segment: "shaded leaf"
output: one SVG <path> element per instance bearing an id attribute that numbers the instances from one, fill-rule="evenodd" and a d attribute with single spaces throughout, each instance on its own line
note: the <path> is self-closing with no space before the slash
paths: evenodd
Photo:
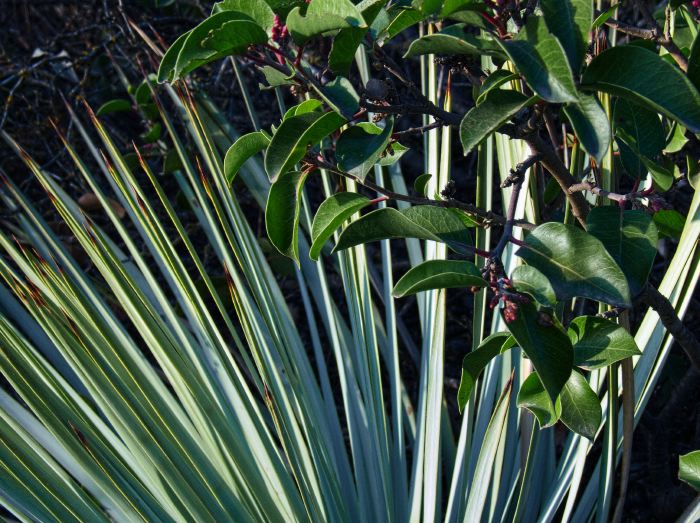
<path id="1" fill-rule="evenodd" d="M 508 82 L 518 79 L 518 75 L 505 69 L 498 69 L 488 76 L 480 88 L 479 95 L 476 101 L 476 105 L 480 105 L 484 101 L 491 90 L 496 89 Z"/>
<path id="2" fill-rule="evenodd" d="M 501 353 L 503 345 L 510 337 L 509 332 L 502 332 L 492 334 L 482 341 L 478 347 L 463 358 L 461 378 L 457 398 L 458 407 L 461 414 L 470 396 L 473 388 L 479 375 L 490 361 Z"/>
<path id="3" fill-rule="evenodd" d="M 575 102 L 579 99 L 568 60 L 560 42 L 550 34 L 543 20 L 539 17 L 532 16 L 527 19 L 525 27 L 520 31 L 514 40 L 498 41 L 529 86 L 538 96 L 545 100 L 556 103 Z"/>
<path id="4" fill-rule="evenodd" d="M 288 171 L 281 174 L 277 180 L 271 186 L 267 202 L 265 213 L 266 231 L 271 242 L 279 252 L 299 263 L 298 240 L 299 216 L 301 201 L 300 193 L 308 173 L 293 171 Z"/>
<path id="5" fill-rule="evenodd" d="M 582 316 L 573 320 L 569 326 L 568 335 L 574 347 L 574 364 L 579 367 L 588 370 L 603 368 L 629 357 L 641 354 L 632 336 L 620 325 L 610 320 L 593 316 Z"/>
<path id="6" fill-rule="evenodd" d="M 558 421 L 561 414 L 561 402 L 559 397 L 553 402 L 543 385 L 537 373 L 533 371 L 525 380 L 522 384 L 517 399 L 517 406 L 520 408 L 525 408 L 535 415 L 541 428 L 545 428 L 553 425 Z"/>
<path id="7" fill-rule="evenodd" d="M 662 124 L 657 113 L 633 103 L 620 97 L 615 104 L 613 114 L 613 123 L 615 131 L 622 130 L 626 133 L 625 140 L 617 139 L 621 162 L 626 171 L 633 177 L 642 178 L 646 175 L 647 171 L 640 155 L 652 159 L 657 157 L 664 146 L 665 138 Z M 632 140 L 632 145 L 628 145 L 624 142 Z"/>
<path id="8" fill-rule="evenodd" d="M 540 4 L 546 24 L 550 32 L 555 35 L 565 50 L 571 69 L 575 72 L 580 70 L 587 50 L 591 26 L 592 26 L 594 13 L 592 0 L 541 0 Z"/>
<path id="9" fill-rule="evenodd" d="M 467 112 L 460 125 L 460 138 L 466 154 L 523 109 L 535 102 L 536 98 L 529 98 L 516 91 L 506 90 L 492 90 L 484 101 Z"/>
<path id="10" fill-rule="evenodd" d="M 96 116 L 102 116 L 110 113 L 128 111 L 132 109 L 132 105 L 130 101 L 125 99 L 114 99 L 107 102 L 100 106 L 96 112 Z"/>
<path id="11" fill-rule="evenodd" d="M 534 304 L 530 302 L 519 304 L 515 319 L 508 324 L 508 328 L 512 335 L 531 361 L 552 401 L 554 401 L 569 378 L 573 365 L 573 350 L 570 340 L 558 323 L 548 314 L 538 312 Z"/>
<path id="12" fill-rule="evenodd" d="M 495 56 L 503 56 L 503 52 L 498 45 L 493 42 L 464 31 L 465 24 L 453 24 L 437 33 L 426 35 L 413 41 L 404 55 L 404 58 L 429 54 L 450 55 L 465 55 L 480 56 L 484 55 Z"/>
<path id="13" fill-rule="evenodd" d="M 526 237 L 526 246 L 520 248 L 516 254 L 543 273 L 549 280 L 556 293 L 558 300 L 566 300 L 577 296 L 605 302 L 617 306 L 630 307 L 630 293 L 625 275 L 599 239 L 573 226 L 550 222 L 538 227 Z"/>
<path id="14" fill-rule="evenodd" d="M 270 139 L 263 131 L 257 131 L 239 137 L 231 146 L 226 153 L 224 161 L 224 174 L 229 184 L 232 183 L 235 177 L 243 164 L 251 157 L 266 149 L 270 143 Z"/>
<path id="15" fill-rule="evenodd" d="M 582 79 L 582 88 L 601 91 L 632 100 L 662 113 L 679 122 L 695 133 L 700 132 L 700 94 L 691 82 L 678 68 L 659 57 L 656 53 L 635 45 L 627 45 L 609 48 L 594 59 L 584 72 Z"/>
<path id="16" fill-rule="evenodd" d="M 602 417 L 602 411 L 599 399 L 582 374 L 575 369 L 561 392 L 561 421 L 572 431 L 592 441 L 601 423 Z"/>
<path id="17" fill-rule="evenodd" d="M 340 30 L 333 40 L 331 51 L 328 58 L 329 67 L 338 74 L 345 76 L 349 73 L 351 65 L 354 61 L 356 52 L 367 32 L 370 28 L 358 27 L 351 27 Z M 386 2 L 383 0 L 364 0 L 357 5 L 366 24 L 371 26 L 377 16 Z"/>
<path id="18" fill-rule="evenodd" d="M 360 123 L 343 131 L 337 141 L 335 155 L 338 168 L 362 181 L 368 173 L 378 161 L 380 156 L 388 146 L 393 130 L 393 120 L 387 118 L 384 130 L 373 123 L 366 122 Z"/>
<path id="19" fill-rule="evenodd" d="M 675 210 L 661 210 L 653 214 L 653 220 L 657 227 L 660 234 L 671 237 L 679 240 L 685 224 L 685 217 Z"/>
<path id="20" fill-rule="evenodd" d="M 279 176 L 293 168 L 306 154 L 308 147 L 317 144 L 330 134 L 346 123 L 344 118 L 334 111 L 324 113 L 314 111 L 289 118 L 283 121 L 272 138 L 266 152 L 265 161 L 265 168 L 269 177 L 273 182 Z"/>
<path id="21" fill-rule="evenodd" d="M 345 77 L 339 76 L 318 89 L 315 84 L 312 85 L 321 98 L 335 111 L 340 113 L 349 119 L 359 110 L 359 96 L 349 80 Z"/>
<path id="22" fill-rule="evenodd" d="M 432 174 L 423 174 L 418 176 L 414 182 L 413 188 L 417 195 L 422 197 L 426 197 L 427 195 L 426 193 L 427 187 L 432 177 Z"/>
<path id="23" fill-rule="evenodd" d="M 615 206 L 603 206 L 592 209 L 587 218 L 587 226 L 588 232 L 599 239 L 620 267 L 627 278 L 630 291 L 632 296 L 636 296 L 647 282 L 657 252 L 658 232 L 651 216 L 641 210 L 627 210 L 623 212 Z"/>
<path id="24" fill-rule="evenodd" d="M 609 148 L 611 139 L 610 121 L 595 96 L 582 95 L 577 102 L 566 105 L 563 109 L 585 151 L 600 163 Z"/>
<path id="25" fill-rule="evenodd" d="M 550 282 L 539 270 L 534 267 L 526 265 L 520 265 L 514 269 L 510 277 L 513 285 L 518 292 L 526 293 L 533 297 L 537 302 L 548 307 L 554 307 L 556 304 L 556 294 Z"/>
<path id="26" fill-rule="evenodd" d="M 485 287 L 487 283 L 482 277 L 479 269 L 472 262 L 456 260 L 430 260 L 416 266 L 409 270 L 395 285 L 393 291 L 393 296 L 399 298 L 428 290 L 452 288 L 477 287 Z"/>
<path id="27" fill-rule="evenodd" d="M 311 259 L 317 260 L 324 245 L 342 223 L 361 209 L 371 204 L 371 200 L 368 198 L 359 194 L 351 192 L 341 192 L 333 195 L 325 200 L 319 207 L 313 221 L 311 231 L 312 245 L 310 249 L 309 255 Z"/>

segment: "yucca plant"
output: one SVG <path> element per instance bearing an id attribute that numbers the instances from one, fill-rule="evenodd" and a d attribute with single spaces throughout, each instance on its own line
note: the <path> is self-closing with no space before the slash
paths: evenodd
<path id="1" fill-rule="evenodd" d="M 605 521 L 622 518 L 634 428 L 659 378 L 675 335 L 697 365 L 697 340 L 680 323 L 699 278 L 700 195 L 694 194 L 685 217 L 667 207 L 662 193 L 671 189 L 693 192 L 697 171 L 690 147 L 700 129 L 700 95 L 697 90 L 700 49 L 692 5 L 671 1 L 663 28 L 650 13 L 648 30 L 616 21 L 615 7 L 583 0 L 399 2 L 380 0 L 226 0 L 215 5 L 211 17 L 178 39 L 163 56 L 156 79 L 147 77 L 126 104 L 112 101 L 93 114 L 88 106 L 69 116 L 91 158 L 80 158 L 72 141 L 62 138 L 78 172 L 101 205 L 110 227 L 100 227 L 8 134 L 4 141 L 21 156 L 90 260 L 89 271 L 75 259 L 27 198 L 7 178 L 0 193 L 14 220 L 1 234 L 0 369 L 9 386 L 0 391 L 0 503 L 20 520 L 57 521 Z M 135 106 L 155 126 L 146 138 L 176 166 L 170 171 L 200 232 L 194 238 L 148 156 L 118 146 L 101 115 Z M 187 74 L 214 60 L 230 56 L 254 132 L 241 135 Z M 472 347 L 465 347 L 458 394 L 445 388 L 445 340 L 452 295 L 473 293 Z M 264 211 L 267 237 L 276 250 L 294 261 L 296 316 L 238 199 L 245 190 Z M 279 119 L 264 128 L 240 64 L 255 66 L 279 103 Z M 675 253 L 657 288 L 648 283 L 659 233 L 678 236 Z M 466 174 L 453 166 L 461 152 L 475 155 L 476 192 L 459 200 L 452 184 Z M 402 171 L 406 137 L 423 136 L 421 175 L 411 185 Z M 203 255 L 202 242 L 214 253 L 216 272 L 226 278 L 224 294 Z M 403 364 L 415 357 L 418 383 L 406 382 Z M 416 35 L 400 59 L 393 45 L 406 35 Z M 699 481 L 688 457 L 681 473 L 691 483 Z M 410 298 L 417 306 L 410 319 L 396 311 Z M 616 32 L 646 40 L 619 46 Z M 332 42 L 330 54 L 319 61 L 317 44 Z M 682 32 L 693 44 L 688 50 L 673 39 Z M 399 278 L 396 269 L 404 260 L 411 268 Z M 461 76 L 472 88 L 454 87 Z M 160 49 L 141 32 L 155 54 Z M 458 404 L 457 424 L 449 407 Z"/>

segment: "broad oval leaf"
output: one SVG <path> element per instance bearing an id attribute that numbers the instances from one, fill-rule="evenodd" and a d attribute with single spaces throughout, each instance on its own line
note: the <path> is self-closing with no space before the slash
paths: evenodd
<path id="1" fill-rule="evenodd" d="M 371 200 L 365 196 L 352 192 L 341 192 L 333 195 L 325 200 L 319 207 L 314 218 L 311 229 L 312 245 L 310 249 L 309 255 L 311 259 L 317 260 L 323 247 L 326 242 L 333 234 L 336 229 L 341 226 L 344 221 L 363 208 L 371 204 Z"/>
<path id="2" fill-rule="evenodd" d="M 540 4 L 546 24 L 550 32 L 555 35 L 562 45 L 565 51 L 573 72 L 578 72 L 581 68 L 588 45 L 590 30 L 593 23 L 594 8 L 592 0 L 541 0 Z"/>
<path id="3" fill-rule="evenodd" d="M 499 332 L 491 335 L 484 339 L 476 349 L 469 353 L 463 358 L 462 367 L 461 379 L 458 391 L 457 400 L 459 411 L 462 412 L 470 396 L 474 385 L 479 375 L 486 366 L 492 359 L 501 354 L 503 345 L 510 337 L 509 332 Z"/>
<path id="4" fill-rule="evenodd" d="M 572 372 L 574 356 L 571 342 L 556 320 L 546 313 L 538 311 L 533 303 L 519 303 L 515 319 L 508 324 L 508 328 L 518 344 L 530 359 L 552 401 L 555 401 Z"/>
<path id="5" fill-rule="evenodd" d="M 224 174 L 229 184 L 231 184 L 243 164 L 251 157 L 267 148 L 270 142 L 269 138 L 263 131 L 256 131 L 239 137 L 231 146 L 226 153 L 224 161 Z"/>
<path id="6" fill-rule="evenodd" d="M 540 17 L 530 16 L 527 21 L 525 26 L 514 40 L 498 41 L 532 90 L 541 98 L 550 102 L 556 103 L 577 102 L 578 95 L 568 60 L 560 42 L 550 33 Z"/>
<path id="7" fill-rule="evenodd" d="M 298 241 L 299 218 L 301 201 L 301 191 L 308 173 L 293 171 L 289 171 L 282 174 L 277 181 L 273 183 L 270 189 L 265 212 L 265 218 L 267 234 L 271 242 L 280 253 L 299 262 Z"/>
<path id="8" fill-rule="evenodd" d="M 455 252 L 466 255 L 471 253 L 472 240 L 469 232 L 464 223 L 457 214 L 448 209 L 431 206 L 417 206 L 399 211 L 393 208 L 386 208 L 373 211 L 348 225 L 340 236 L 334 252 L 377 240 L 407 238 L 415 238 L 445 243 Z"/>
<path id="9" fill-rule="evenodd" d="M 687 454 L 679 456 L 679 479 L 687 483 L 700 492 L 700 449 Z"/>
<path id="10" fill-rule="evenodd" d="M 191 30 L 179 36 L 167 50 L 160 62 L 157 74 L 157 81 L 160 83 L 173 81 L 177 78 L 176 73 L 176 65 L 178 56 L 192 30 Z"/>
<path id="11" fill-rule="evenodd" d="M 582 78 L 582 89 L 597 90 L 633 100 L 664 114 L 682 124 L 695 133 L 700 132 L 700 94 L 690 80 L 675 66 L 664 60 L 655 53 L 636 45 L 628 45 L 609 48 L 595 58 L 585 71 Z"/>
<path id="12" fill-rule="evenodd" d="M 117 112 L 121 112 L 128 111 L 132 109 L 132 104 L 129 100 L 123 99 L 114 99 L 107 102 L 100 106 L 96 112 L 96 116 L 101 116 L 112 113 Z"/>
<path id="13" fill-rule="evenodd" d="M 418 176 L 415 180 L 413 186 L 415 193 L 422 197 L 427 197 L 427 187 L 433 175 L 428 173 Z"/>
<path id="14" fill-rule="evenodd" d="M 572 431 L 588 439 L 593 441 L 602 419 L 602 411 L 599 399 L 582 374 L 574 370 L 560 394 L 561 404 L 561 421 Z"/>
<path id="15" fill-rule="evenodd" d="M 521 111 L 536 101 L 536 97 L 529 98 L 519 92 L 510 90 L 492 90 L 483 102 L 469 110 L 462 120 L 460 127 L 460 139 L 466 154 Z"/>
<path id="16" fill-rule="evenodd" d="M 554 307 L 556 304 L 556 294 L 550 282 L 539 270 L 534 267 L 526 265 L 520 265 L 514 269 L 510 277 L 514 287 L 519 292 L 526 293 L 533 297 L 539 303 L 548 307 Z"/>
<path id="17" fill-rule="evenodd" d="M 316 144 L 346 123 L 344 118 L 335 112 L 320 113 L 318 110 L 284 119 L 269 143 L 265 158 L 265 168 L 270 179 L 274 181 L 282 174 L 292 169 L 306 154 L 308 147 Z"/>
<path id="18" fill-rule="evenodd" d="M 624 140 L 616 139 L 620 155 L 620 159 L 625 170 L 634 178 L 644 178 L 648 171 L 641 157 L 655 159 L 661 152 L 665 143 L 665 135 L 662 123 L 657 113 L 623 98 L 619 98 L 615 103 L 613 114 L 613 124 L 615 132 L 619 130 L 624 131 Z M 629 140 L 633 143 L 628 145 Z"/>
<path id="19" fill-rule="evenodd" d="M 350 68 L 355 59 L 355 54 L 369 28 L 355 27 L 351 27 L 340 30 L 333 40 L 331 51 L 328 58 L 329 67 L 335 72 L 345 76 L 349 74 Z M 381 11 L 385 3 L 385 0 L 365 0 L 357 5 L 365 22 L 368 26 L 373 24 L 374 20 Z"/>
<path id="20" fill-rule="evenodd" d="M 350 81 L 346 77 L 339 76 L 321 87 L 317 87 L 315 83 L 312 86 L 320 97 L 335 111 L 350 119 L 359 110 L 359 96 Z"/>
<path id="21" fill-rule="evenodd" d="M 519 249 L 516 254 L 521 257 L 530 265 L 541 271 L 549 280 L 559 300 L 566 300 L 577 296 L 605 302 L 615 306 L 629 307 L 631 303 L 629 287 L 625 275 L 600 241 L 595 237 L 573 226 L 553 222 L 549 222 L 538 227 L 527 236 L 524 246 Z"/>
<path id="22" fill-rule="evenodd" d="M 557 397 L 553 402 L 545 389 L 537 373 L 533 371 L 525 380 L 522 384 L 517 397 L 517 406 L 520 408 L 525 408 L 534 414 L 539 422 L 540 428 L 545 428 L 554 425 L 559 419 L 562 410 L 560 397 Z"/>
<path id="23" fill-rule="evenodd" d="M 480 87 L 479 94 L 476 101 L 476 105 L 480 105 L 491 91 L 500 87 L 510 81 L 516 80 L 520 77 L 512 72 L 505 69 L 499 69 L 489 74 L 489 75 Z"/>
<path id="24" fill-rule="evenodd" d="M 632 296 L 636 296 L 642 289 L 647 281 L 657 254 L 658 232 L 651 216 L 641 210 L 628 210 L 621 212 L 617 206 L 605 206 L 593 208 L 587 217 L 588 232 L 599 239 L 620 267 L 627 278 L 630 291 Z"/>
<path id="25" fill-rule="evenodd" d="M 216 2 L 212 8 L 212 15 L 224 11 L 235 11 L 243 13 L 249 16 L 264 29 L 270 35 L 274 22 L 275 14 L 268 4 L 263 0 L 224 0 Z"/>
<path id="26" fill-rule="evenodd" d="M 603 368 L 629 357 L 636 356 L 641 354 L 632 336 L 619 324 L 603 318 L 592 316 L 582 316 L 573 320 L 569 326 L 568 335 L 574 347 L 574 364 L 578 367 L 588 370 Z"/>
<path id="27" fill-rule="evenodd" d="M 585 151 L 599 163 L 608 151 L 611 141 L 610 121 L 595 96 L 581 95 L 578 102 L 568 104 L 563 109 Z"/>
<path id="28" fill-rule="evenodd" d="M 351 27 L 367 27 L 358 8 L 349 0 L 313 0 L 309 4 L 304 15 L 301 14 L 301 7 L 296 7 L 289 12 L 286 19 L 286 25 L 292 37 L 297 44 L 302 45 L 315 36 L 329 31 Z"/>
<path id="29" fill-rule="evenodd" d="M 244 52 L 252 44 L 261 44 L 267 42 L 268 36 L 264 29 L 245 14 L 235 11 L 224 11 L 211 16 L 190 31 L 178 54 L 173 73 L 171 79 L 177 79 L 189 73 L 200 66 L 225 56 Z"/>
<path id="30" fill-rule="evenodd" d="M 466 55 L 479 56 L 483 55 L 498 56 L 503 56 L 503 53 L 499 46 L 493 42 L 466 32 L 464 30 L 465 24 L 453 24 L 444 29 L 440 32 L 424 36 L 413 41 L 404 55 L 404 58 L 429 54 L 450 55 Z"/>
<path id="31" fill-rule="evenodd" d="M 429 290 L 451 288 L 478 287 L 484 287 L 488 284 L 482 277 L 479 269 L 472 262 L 457 260 L 430 260 L 416 266 L 409 270 L 395 285 L 393 291 L 393 296 L 399 298 Z"/>
<path id="32" fill-rule="evenodd" d="M 386 150 L 391 138 L 393 127 L 393 120 L 387 119 L 384 129 L 368 122 L 360 123 L 342 132 L 336 143 L 335 155 L 338 167 L 362 182 L 367 174 L 378 161 L 381 154 Z"/>

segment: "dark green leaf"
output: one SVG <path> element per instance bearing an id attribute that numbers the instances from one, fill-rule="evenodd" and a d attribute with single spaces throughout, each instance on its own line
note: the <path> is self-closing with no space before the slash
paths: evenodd
<path id="1" fill-rule="evenodd" d="M 322 113 L 318 111 L 314 111 L 289 118 L 283 121 L 272 138 L 266 152 L 265 161 L 265 168 L 271 180 L 276 180 L 278 176 L 292 169 L 305 155 L 309 146 L 316 145 L 326 137 L 346 123 L 344 118 L 335 112 Z"/>
<path id="2" fill-rule="evenodd" d="M 349 0 L 315 0 L 308 5 L 305 15 L 301 15 L 301 8 L 297 7 L 290 11 L 286 19 L 286 25 L 292 37 L 297 44 L 302 45 L 314 36 L 334 30 L 352 27 L 367 27 L 358 8 Z"/>
<path id="3" fill-rule="evenodd" d="M 333 81 L 329 82 L 319 89 L 313 84 L 314 88 L 319 95 L 332 109 L 349 119 L 359 110 L 359 96 L 349 80 L 341 76 L 337 76 Z"/>
<path id="4" fill-rule="evenodd" d="M 229 184 L 232 182 L 243 164 L 251 157 L 267 148 L 270 142 L 269 137 L 261 131 L 257 131 L 241 136 L 231 146 L 226 153 L 224 161 L 224 174 Z"/>
<path id="5" fill-rule="evenodd" d="M 425 16 L 419 9 L 407 9 L 399 7 L 391 11 L 393 18 L 386 28 L 381 32 L 377 39 L 380 45 L 384 45 L 388 41 L 404 30 L 414 25 L 425 18 Z"/>
<path id="6" fill-rule="evenodd" d="M 577 296 L 605 302 L 616 306 L 629 307 L 631 302 L 629 288 L 624 274 L 599 239 L 573 226 L 550 222 L 538 227 L 526 237 L 526 245 L 518 250 L 516 254 L 524 259 L 528 264 L 537 268 L 548 278 L 556 293 L 558 300 L 566 300 Z"/>
<path id="7" fill-rule="evenodd" d="M 460 383 L 457 397 L 457 401 L 460 413 L 462 412 L 470 396 L 475 383 L 480 373 L 492 359 L 499 355 L 506 340 L 510 338 L 509 332 L 499 332 L 491 335 L 482 341 L 476 349 L 465 356 L 462 363 L 462 370 Z"/>
<path id="8" fill-rule="evenodd" d="M 548 307 L 554 307 L 556 303 L 556 296 L 553 287 L 547 278 L 538 270 L 534 267 L 526 265 L 522 265 L 515 268 L 510 278 L 514 286 L 518 292 L 526 293 L 533 297 L 537 302 Z"/>
<path id="9" fill-rule="evenodd" d="M 471 262 L 455 260 L 430 260 L 416 266 L 409 270 L 396 284 L 393 290 L 394 297 L 399 298 L 428 290 L 452 288 L 483 287 L 487 285 L 486 281 L 482 278 L 480 270 Z"/>
<path id="10" fill-rule="evenodd" d="M 177 78 L 176 73 L 176 65 L 178 56 L 192 30 L 180 35 L 168 49 L 161 60 L 157 75 L 158 82 L 162 83 L 167 81 L 172 82 Z"/>
<path id="11" fill-rule="evenodd" d="M 271 242 L 279 252 L 299 263 L 298 231 L 299 227 L 299 214 L 301 202 L 301 191 L 308 173 L 293 171 L 288 171 L 281 174 L 277 180 L 271 185 L 265 212 L 265 218 L 267 233 Z"/>
<path id="12" fill-rule="evenodd" d="M 635 101 L 662 113 L 679 122 L 695 133 L 700 132 L 700 94 L 691 82 L 678 68 L 659 57 L 656 53 L 634 45 L 611 47 L 596 57 L 585 71 L 582 80 L 582 89 L 598 90 Z"/>
<path id="13" fill-rule="evenodd" d="M 592 209 L 587 218 L 588 232 L 599 239 L 620 267 L 627 278 L 628 283 L 632 296 L 636 296 L 646 283 L 657 253 L 658 232 L 650 215 L 642 211 L 636 210 L 627 210 L 623 212 L 616 206 L 603 206 Z"/>
<path id="14" fill-rule="evenodd" d="M 681 125 L 677 123 L 673 125 L 671 133 L 667 139 L 666 144 L 663 150 L 664 153 L 669 154 L 680 152 L 688 142 L 688 139 L 685 135 L 686 129 Z"/>
<path id="15" fill-rule="evenodd" d="M 146 143 L 151 143 L 155 142 L 160 139 L 162 132 L 162 127 L 160 123 L 155 123 L 150 127 L 148 131 L 141 136 L 141 139 Z"/>
<path id="16" fill-rule="evenodd" d="M 423 174 L 418 176 L 414 182 L 414 190 L 418 196 L 426 197 L 427 195 L 426 193 L 427 187 L 432 177 L 432 174 Z"/>
<path id="17" fill-rule="evenodd" d="M 503 56 L 503 53 L 499 46 L 491 41 L 485 39 L 471 34 L 464 31 L 464 24 L 454 24 L 446 28 L 440 32 L 424 36 L 412 42 L 404 56 L 404 58 L 429 54 L 452 55 L 466 55 L 479 56 L 483 55 L 498 56 Z"/>
<path id="18" fill-rule="evenodd" d="M 695 88 L 700 90 L 700 32 L 695 38 L 691 47 L 690 54 L 688 61 L 687 78 L 694 84 Z"/>
<path id="19" fill-rule="evenodd" d="M 564 112 L 572 125 L 575 132 L 585 151 L 599 163 L 607 152 L 611 141 L 611 136 L 610 123 L 605 112 L 600 105 L 595 96 L 591 96 L 581 95 L 578 102 L 567 104 L 564 108 Z"/>
<path id="20" fill-rule="evenodd" d="M 351 27 L 340 30 L 333 40 L 333 44 L 328 59 L 329 67 L 338 74 L 345 76 L 349 73 L 351 65 L 354 61 L 356 51 L 366 34 L 369 28 L 357 27 Z M 372 24 L 386 2 L 385 0 L 364 0 L 356 5 L 361 13 L 363 18 L 367 25 Z"/>
<path id="21" fill-rule="evenodd" d="M 532 302 L 519 304 L 515 319 L 508 324 L 508 328 L 519 345 L 531 361 L 552 401 L 555 401 L 558 395 L 571 374 L 573 365 L 573 351 L 571 343 L 568 337 L 556 320 L 546 313 L 538 311 Z"/>
<path id="22" fill-rule="evenodd" d="M 335 156 L 339 169 L 350 174 L 356 178 L 362 181 L 377 162 L 380 156 L 386 149 L 390 141 L 394 123 L 391 119 L 387 119 L 384 129 L 368 122 L 360 123 L 344 131 L 337 140 Z"/>
<path id="23" fill-rule="evenodd" d="M 384 239 L 415 238 L 442 242 L 446 244 L 457 253 L 466 255 L 471 253 L 471 238 L 468 230 L 457 214 L 448 209 L 431 206 L 415 206 L 401 211 L 391 208 L 385 208 L 374 211 L 351 223 L 342 233 L 333 252 L 352 247 L 361 244 Z"/>
<path id="24" fill-rule="evenodd" d="M 586 380 L 578 371 L 574 370 L 566 384 L 561 392 L 561 421 L 572 431 L 593 441 L 602 419 L 602 411 L 599 399 Z"/>
<path id="25" fill-rule="evenodd" d="M 518 71 L 525 79 L 530 88 L 540 97 L 545 100 L 556 103 L 574 102 L 578 101 L 578 95 L 568 60 L 560 42 L 550 34 L 542 19 L 536 16 L 530 16 L 527 21 L 526 25 L 513 40 L 499 41 Z"/>
<path id="26" fill-rule="evenodd" d="M 518 75 L 505 69 L 498 69 L 489 75 L 481 86 L 478 97 L 476 101 L 476 105 L 480 104 L 484 101 L 491 90 L 498 88 L 507 82 L 518 79 Z"/>
<path id="27" fill-rule="evenodd" d="M 582 316 L 573 320 L 569 326 L 568 334 L 574 347 L 574 364 L 579 367 L 588 370 L 603 368 L 623 359 L 641 354 L 632 336 L 619 324 L 603 318 L 592 316 Z"/>
<path id="28" fill-rule="evenodd" d="M 675 210 L 661 210 L 653 214 L 653 220 L 657 227 L 660 234 L 677 239 L 680 239 L 685 223 L 685 217 Z"/>
<path id="29" fill-rule="evenodd" d="M 107 102 L 100 106 L 96 113 L 97 116 L 102 116 L 110 113 L 128 111 L 132 109 L 132 105 L 129 100 L 121 99 L 114 99 Z"/>
<path id="30" fill-rule="evenodd" d="M 319 207 L 313 221 L 311 230 L 312 244 L 309 254 L 311 259 L 317 260 L 324 245 L 342 223 L 361 209 L 372 203 L 368 198 L 357 193 L 347 192 L 341 192 L 333 195 L 325 200 Z"/>
<path id="31" fill-rule="evenodd" d="M 687 483 L 700 492 L 700 450 L 679 456 L 679 479 Z"/>
<path id="32" fill-rule="evenodd" d="M 632 145 L 628 145 L 621 139 L 617 140 L 621 160 L 624 168 L 633 178 L 642 178 L 646 175 L 647 170 L 640 156 L 655 159 L 660 153 L 665 143 L 663 127 L 657 113 L 635 104 L 625 99 L 618 99 L 615 104 L 613 115 L 613 123 L 615 131 L 621 130 L 626 133 L 625 140 L 632 140 Z"/>
<path id="33" fill-rule="evenodd" d="M 581 68 L 588 45 L 590 30 L 593 23 L 593 0 L 541 0 L 540 4 L 546 24 L 550 32 L 556 36 L 564 48 L 572 70 L 578 72 Z"/>
<path id="34" fill-rule="evenodd" d="M 492 90 L 484 101 L 467 112 L 460 125 L 460 138 L 466 154 L 523 109 L 535 102 L 536 98 L 528 98 L 517 91 L 505 90 Z"/>
<path id="35" fill-rule="evenodd" d="M 264 29 L 246 15 L 235 11 L 223 11 L 208 18 L 190 31 L 177 57 L 172 79 L 176 79 L 186 75 L 200 66 L 225 56 L 243 53 L 252 44 L 261 44 L 267 42 L 268 36 Z"/>
<path id="36" fill-rule="evenodd" d="M 214 4 L 212 10 L 212 14 L 224 11 L 235 11 L 243 13 L 247 15 L 264 29 L 270 35 L 274 22 L 274 12 L 264 0 L 223 0 Z"/>
<path id="37" fill-rule="evenodd" d="M 553 402 L 543 385 L 537 373 L 533 371 L 525 380 L 522 384 L 517 399 L 517 406 L 520 408 L 525 408 L 535 415 L 541 428 L 545 428 L 553 425 L 558 421 L 561 414 L 561 402 L 558 396 L 554 402 Z"/>

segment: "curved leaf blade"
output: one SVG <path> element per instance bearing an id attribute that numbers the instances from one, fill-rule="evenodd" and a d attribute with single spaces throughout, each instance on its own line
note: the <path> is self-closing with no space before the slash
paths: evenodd
<path id="1" fill-rule="evenodd" d="M 348 192 L 342 192 L 333 195 L 325 200 L 319 207 L 313 221 L 311 230 L 312 244 L 309 254 L 310 258 L 317 261 L 324 245 L 333 234 L 336 229 L 341 226 L 344 221 L 363 208 L 371 204 L 371 200 L 364 196 L 356 193 Z"/>
<path id="2" fill-rule="evenodd" d="M 556 304 L 556 295 L 554 289 L 548 279 L 537 268 L 527 265 L 520 265 L 514 269 L 510 278 L 515 288 L 518 292 L 529 294 L 539 303 L 548 307 L 554 307 Z"/>
<path id="3" fill-rule="evenodd" d="M 335 156 L 338 166 L 341 170 L 350 174 L 362 182 L 367 174 L 378 161 L 380 156 L 385 150 L 389 144 L 393 129 L 393 120 L 388 119 L 383 129 L 369 122 L 360 123 L 344 131 L 337 140 Z"/>
<path id="4" fill-rule="evenodd" d="M 268 136 L 261 131 L 256 131 L 239 137 L 231 146 L 226 153 L 224 160 L 224 174 L 229 184 L 231 184 L 243 164 L 250 158 L 256 154 L 264 150 L 269 146 L 270 140 Z"/>
<path id="5" fill-rule="evenodd" d="M 566 105 L 563 110 L 570 122 L 585 151 L 599 163 L 607 152 L 611 142 L 611 134 L 610 123 L 606 114 L 595 96 L 581 95 L 578 102 Z"/>
<path id="6" fill-rule="evenodd" d="M 597 396 L 581 373 L 574 370 L 561 393 L 561 421 L 572 431 L 588 439 L 593 441 L 602 420 L 602 410 L 600 402 Z"/>
<path id="7" fill-rule="evenodd" d="M 541 0 L 540 4 L 548 30 L 561 42 L 572 69 L 575 73 L 580 70 L 587 50 L 590 32 L 593 21 L 594 12 L 592 0 Z"/>
<path id="8" fill-rule="evenodd" d="M 562 410 L 560 396 L 553 402 L 545 389 L 537 373 L 533 371 L 525 380 L 522 384 L 517 397 L 517 406 L 529 410 L 537 419 L 541 428 L 546 428 L 555 424 L 560 418 Z"/>
<path id="9" fill-rule="evenodd" d="M 574 364 L 579 367 L 588 370 L 600 369 L 627 358 L 640 355 L 641 353 L 633 337 L 620 325 L 604 318 L 592 316 L 582 316 L 573 320 L 569 326 L 568 335 L 573 345 L 574 351 Z"/>
<path id="10" fill-rule="evenodd" d="M 399 298 L 429 290 L 452 288 L 477 287 L 484 287 L 488 284 L 481 276 L 480 270 L 472 262 L 457 260 L 430 260 L 416 266 L 409 270 L 395 285 L 393 291 L 393 296 Z"/>
<path id="11" fill-rule="evenodd" d="M 479 56 L 483 55 L 496 56 L 503 56 L 503 52 L 497 44 L 471 34 L 464 31 L 465 24 L 454 24 L 437 33 L 424 36 L 413 41 L 404 55 L 405 58 L 430 54 L 449 55 L 464 55 Z"/>
<path id="12" fill-rule="evenodd" d="M 700 492 L 700 449 L 687 454 L 679 456 L 679 479 L 687 483 Z"/>
<path id="13" fill-rule="evenodd" d="M 308 173 L 293 171 L 289 171 L 282 174 L 276 182 L 271 185 L 265 212 L 266 229 L 269 238 L 274 247 L 282 254 L 294 260 L 299 263 L 298 235 L 301 200 L 301 192 Z"/>
<path id="14" fill-rule="evenodd" d="M 491 335 L 484 339 L 476 349 L 469 353 L 463 358 L 461 378 L 457 396 L 457 402 L 460 413 L 462 412 L 470 396 L 474 385 L 480 374 L 486 366 L 492 359 L 501 354 L 503 345 L 510 337 L 509 332 L 499 332 Z"/>

